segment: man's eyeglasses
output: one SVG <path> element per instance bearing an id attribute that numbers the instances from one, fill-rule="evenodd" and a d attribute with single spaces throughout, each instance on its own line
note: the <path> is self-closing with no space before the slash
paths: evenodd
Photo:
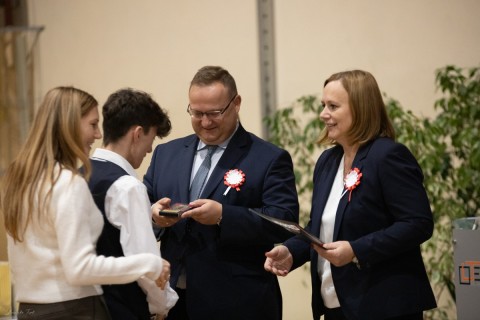
<path id="1" fill-rule="evenodd" d="M 237 94 L 235 94 L 226 106 L 221 110 L 217 110 L 205 112 L 198 111 L 193 109 L 188 104 L 187 111 L 193 119 L 202 119 L 204 115 L 209 119 L 217 119 L 221 117 L 226 111 L 229 107 L 235 98 L 236 98 Z"/>

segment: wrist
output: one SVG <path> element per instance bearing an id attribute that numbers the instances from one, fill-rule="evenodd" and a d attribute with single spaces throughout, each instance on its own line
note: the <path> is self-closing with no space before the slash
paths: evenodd
<path id="1" fill-rule="evenodd" d="M 360 269 L 361 269 L 361 268 L 358 258 L 355 256 L 353 257 L 351 262 L 356 265 L 357 268 Z"/>

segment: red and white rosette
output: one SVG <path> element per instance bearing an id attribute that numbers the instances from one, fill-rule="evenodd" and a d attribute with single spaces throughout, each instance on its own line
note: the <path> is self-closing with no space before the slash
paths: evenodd
<path id="1" fill-rule="evenodd" d="M 350 203 L 352 191 L 360 184 L 360 180 L 362 176 L 362 174 L 358 168 L 353 168 L 344 179 L 344 184 L 345 190 L 342 195 L 342 196 L 347 192 L 349 191 L 349 198 L 348 200 Z"/>
<path id="2" fill-rule="evenodd" d="M 234 187 L 237 191 L 241 191 L 239 187 L 245 182 L 245 175 L 242 170 L 237 169 L 233 169 L 228 171 L 227 171 L 224 176 L 224 184 L 228 187 L 224 193 L 223 195 L 226 196 L 230 189 Z"/>

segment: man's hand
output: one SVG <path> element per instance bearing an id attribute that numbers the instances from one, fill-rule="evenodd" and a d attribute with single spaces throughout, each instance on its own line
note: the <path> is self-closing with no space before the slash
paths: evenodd
<path id="1" fill-rule="evenodd" d="M 185 218 L 189 217 L 202 224 L 207 225 L 212 225 L 216 224 L 221 220 L 222 214 L 222 204 L 213 200 L 207 199 L 197 199 L 197 200 L 190 202 L 189 206 L 193 208 L 187 211 L 182 214 L 181 218 Z"/>
<path id="2" fill-rule="evenodd" d="M 156 225 L 163 228 L 172 226 L 180 220 L 180 218 L 177 218 L 167 217 L 159 215 L 159 212 L 164 209 L 169 208 L 171 203 L 171 199 L 166 197 L 159 200 L 151 206 L 152 218 L 153 220 Z"/>

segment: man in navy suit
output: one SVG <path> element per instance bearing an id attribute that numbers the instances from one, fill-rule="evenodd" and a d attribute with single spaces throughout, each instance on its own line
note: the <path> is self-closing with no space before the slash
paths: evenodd
<path id="1" fill-rule="evenodd" d="M 305 239 L 297 236 L 276 247 L 266 255 L 265 269 L 281 276 L 311 260 L 312 298 L 313 319 L 318 320 L 323 313 L 326 320 L 423 320 L 423 311 L 437 307 L 421 256 L 420 245 L 431 237 L 433 230 L 433 219 L 427 195 L 423 185 L 423 174 L 415 158 L 405 146 L 395 142 L 395 132 L 387 114 L 380 90 L 374 78 L 370 73 L 358 70 L 335 73 L 325 82 L 322 100 L 324 108 L 320 115 L 325 124 L 319 143 L 334 146 L 322 153 L 315 167 L 311 215 L 305 230 L 320 237 L 324 246 L 312 245 Z"/>
<path id="2" fill-rule="evenodd" d="M 276 277 L 263 269 L 264 254 L 290 236 L 284 230 L 248 212 L 252 208 L 274 217 L 291 221 L 298 221 L 298 201 L 291 157 L 287 152 L 259 138 L 245 130 L 239 120 L 241 97 L 238 93 L 234 79 L 226 69 L 214 66 L 205 66 L 197 72 L 190 84 L 188 112 L 195 134 L 157 146 L 144 179 L 152 204 L 152 215 L 159 229 L 162 256 L 171 262 L 171 286 L 179 292 L 180 299 L 168 315 L 168 319 L 243 319 L 282 319 L 282 304 L 280 288 Z M 170 218 L 159 215 L 159 210 L 168 208 L 175 203 L 188 204 L 192 209 L 183 213 L 180 218 Z M 206 181 L 197 185 L 197 172 L 206 173 Z"/>

